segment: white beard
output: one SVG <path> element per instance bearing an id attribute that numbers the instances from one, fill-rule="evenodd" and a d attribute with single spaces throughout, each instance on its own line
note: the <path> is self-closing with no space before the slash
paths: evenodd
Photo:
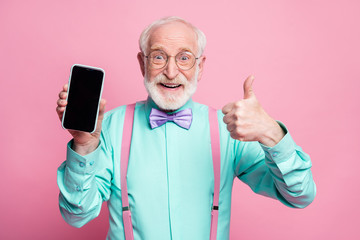
<path id="1" fill-rule="evenodd" d="M 197 88 L 197 80 L 199 72 L 199 68 L 197 64 L 194 77 L 188 81 L 185 76 L 181 72 L 174 80 L 170 80 L 162 73 L 156 76 L 152 82 L 149 82 L 147 72 L 145 73 L 144 82 L 145 87 L 149 95 L 158 107 L 163 110 L 169 111 L 173 111 L 178 109 L 182 107 L 192 96 L 195 92 Z M 165 83 L 181 84 L 183 88 L 183 94 L 177 96 L 170 91 L 164 94 L 159 91 L 158 86 L 159 83 L 167 84 Z"/>

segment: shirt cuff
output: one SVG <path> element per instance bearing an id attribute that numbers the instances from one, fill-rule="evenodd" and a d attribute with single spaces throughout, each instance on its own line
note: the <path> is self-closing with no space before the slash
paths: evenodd
<path id="1" fill-rule="evenodd" d="M 72 170 L 74 172 L 81 174 L 90 174 L 95 172 L 96 166 L 96 159 L 98 159 L 98 157 L 100 149 L 101 141 L 100 142 L 97 148 L 92 152 L 86 155 L 82 156 L 80 155 L 71 148 L 72 144 L 73 144 L 73 140 L 72 140 L 68 142 L 67 147 L 67 151 L 66 166 Z"/>
<path id="2" fill-rule="evenodd" d="M 264 151 L 267 158 L 267 159 L 271 160 L 277 164 L 278 164 L 287 160 L 295 151 L 295 143 L 287 129 L 285 125 L 277 120 L 278 123 L 285 132 L 285 136 L 281 139 L 279 143 L 272 147 L 269 147 L 260 143 L 261 146 Z"/>

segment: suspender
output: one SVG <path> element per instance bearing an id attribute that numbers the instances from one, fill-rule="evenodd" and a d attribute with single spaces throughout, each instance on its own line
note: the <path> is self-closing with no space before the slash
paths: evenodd
<path id="1" fill-rule="evenodd" d="M 217 114 L 216 110 L 212 108 L 209 108 L 209 118 L 210 132 L 211 142 L 212 154 L 214 174 L 214 189 L 213 204 L 211 214 L 211 221 L 210 240 L 216 240 L 217 236 L 218 215 L 219 203 L 220 181 L 220 163 L 221 159 L 220 152 L 220 141 Z"/>
<path id="2" fill-rule="evenodd" d="M 126 108 L 122 139 L 121 158 L 120 162 L 121 162 L 120 166 L 121 170 L 120 169 L 121 179 L 121 191 L 123 220 L 125 235 L 126 240 L 134 240 L 133 233 L 133 228 L 131 219 L 131 215 L 130 208 L 128 200 L 127 181 L 127 170 L 130 151 L 131 140 L 133 124 L 135 104 L 136 103 L 129 105 Z"/>
<path id="3" fill-rule="evenodd" d="M 122 140 L 120 172 L 121 174 L 121 196 L 122 202 L 123 220 L 125 236 L 125 240 L 133 240 L 133 227 L 132 225 L 130 208 L 128 199 L 127 182 L 127 169 L 128 165 L 132 133 L 134 116 L 135 103 L 130 105 L 127 105 L 125 115 Z M 211 219 L 210 240 L 216 240 L 217 234 L 218 217 L 219 203 L 220 181 L 220 143 L 219 130 L 216 110 L 212 108 L 209 108 L 209 118 L 212 154 L 214 174 L 214 188 L 213 205 L 211 211 Z"/>

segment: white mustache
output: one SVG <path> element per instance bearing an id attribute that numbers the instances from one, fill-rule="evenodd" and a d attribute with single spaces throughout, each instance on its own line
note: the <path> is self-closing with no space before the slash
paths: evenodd
<path id="1" fill-rule="evenodd" d="M 185 76 L 181 74 L 177 75 L 176 78 L 171 80 L 168 78 L 162 73 L 158 75 L 154 78 L 154 83 L 170 84 L 174 84 L 179 85 L 179 84 L 183 85 L 187 84 L 187 80 Z"/>

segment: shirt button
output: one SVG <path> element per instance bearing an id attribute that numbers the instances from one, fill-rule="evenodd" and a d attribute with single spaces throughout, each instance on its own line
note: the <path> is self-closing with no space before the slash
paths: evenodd
<path id="1" fill-rule="evenodd" d="M 85 163 L 81 162 L 79 164 L 80 167 L 84 167 L 85 165 Z"/>
<path id="2" fill-rule="evenodd" d="M 274 157 L 278 156 L 278 152 L 273 152 L 275 153 L 272 153 L 273 158 Z"/>
<path id="3" fill-rule="evenodd" d="M 90 161 L 92 162 L 89 162 L 89 164 L 91 167 L 94 163 L 94 161 Z"/>
<path id="4" fill-rule="evenodd" d="M 81 190 L 82 189 L 78 186 L 76 186 L 76 191 L 80 192 Z"/>

